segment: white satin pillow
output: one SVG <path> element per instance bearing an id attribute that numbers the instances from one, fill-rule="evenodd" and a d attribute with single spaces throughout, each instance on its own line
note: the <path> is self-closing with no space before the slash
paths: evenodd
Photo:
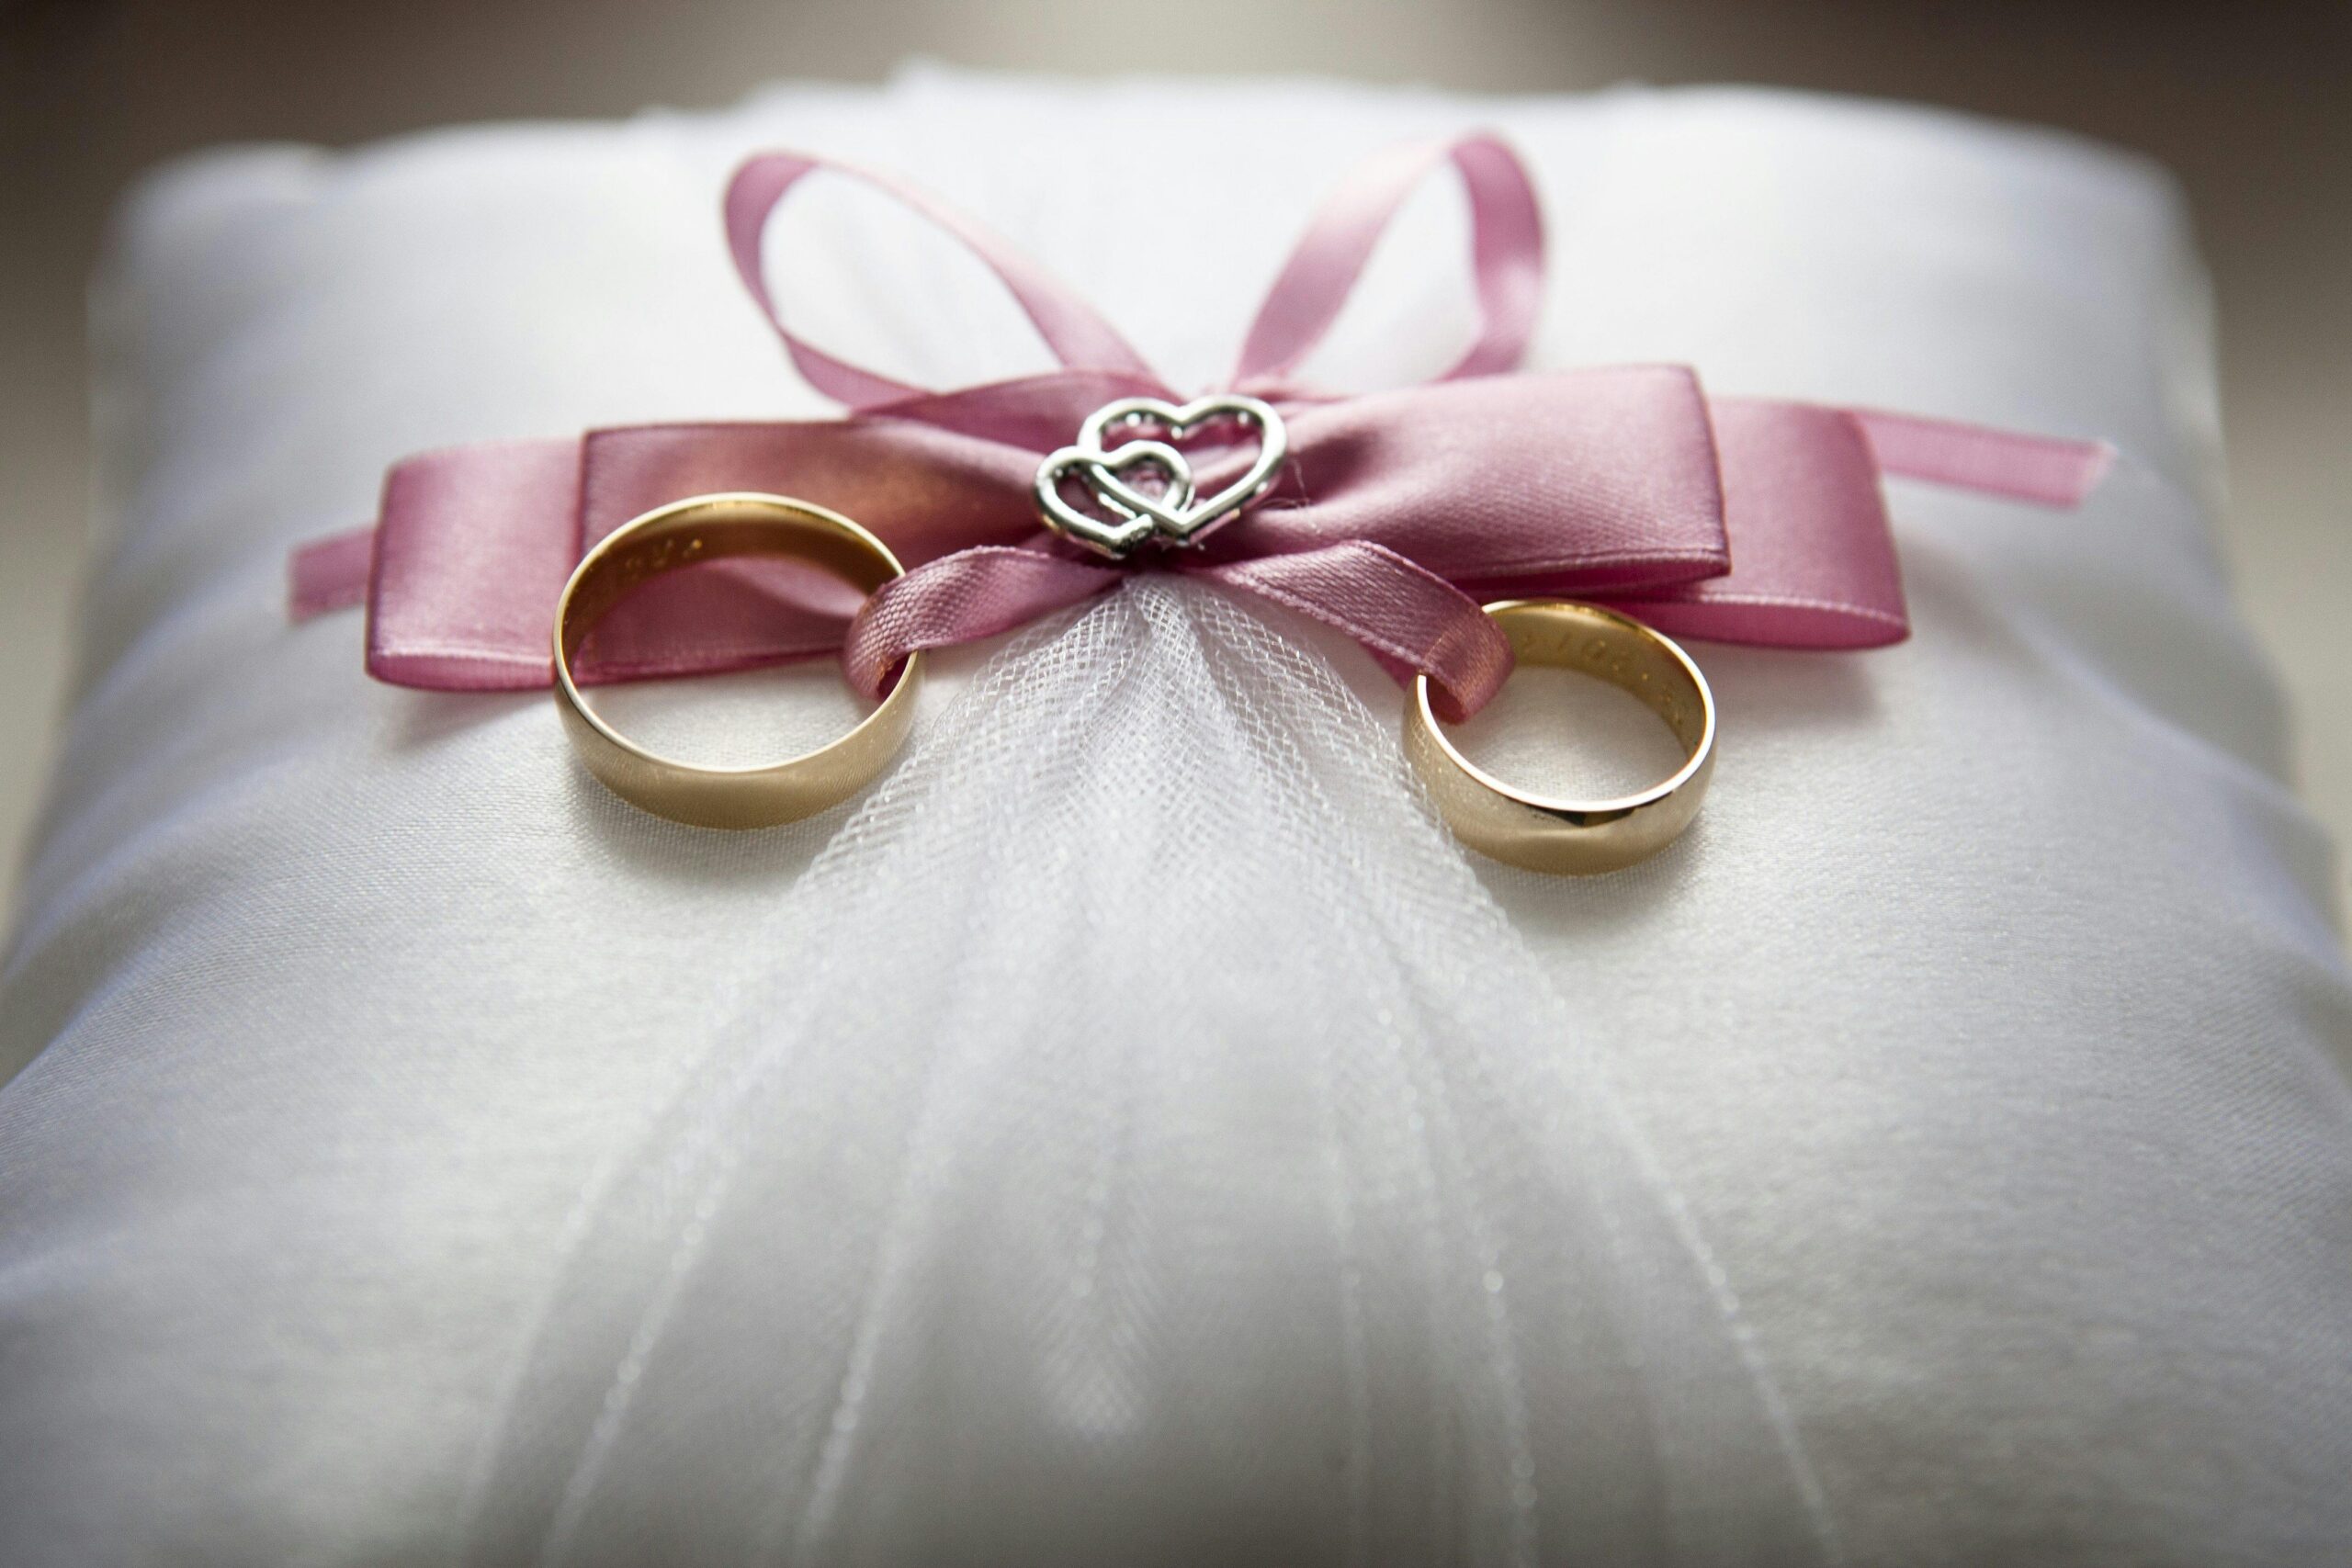
<path id="1" fill-rule="evenodd" d="M 788 86 L 719 114 L 439 132 L 351 154 L 232 150 L 165 171 L 130 204 L 96 299 L 109 547 L 88 607 L 85 679 L 1 990 L 0 1219 L 0 1559 L 8 1562 L 509 1561 L 1464 1561 L 2295 1563 L 2352 1557 L 2352 984 L 2324 912 L 2329 848 L 2281 784 L 2279 700 L 2226 599 L 2206 528 L 2220 478 L 2202 283 L 2163 177 L 2098 149 L 1922 112 L 1734 91 L 1492 102 L 1310 84 L 1073 85 L 918 73 L 880 90 Z M 726 275 L 715 194 L 745 152 L 794 145 L 901 169 L 1012 235 L 1092 296 L 1180 385 L 1220 370 L 1309 200 L 1356 157 L 1397 138 L 1483 125 L 1512 137 L 1544 185 L 1555 255 L 1538 364 L 1688 360 L 1719 390 L 1813 397 L 2113 440 L 2124 460 L 2080 515 L 1898 488 L 1914 640 L 1860 657 L 1699 649 L 1725 715 L 1716 793 L 1687 841 L 1634 874 L 1565 883 L 1444 860 L 1402 794 L 1341 805 L 1443 902 L 1285 919 L 1275 977 L 1107 965 L 1024 1023 L 1003 1081 L 1077 1064 L 1037 1102 L 958 1105 L 978 1149 L 1000 1115 L 1022 1179 L 866 1158 L 931 1122 L 893 1065 L 976 1025 L 950 992 L 933 1023 L 831 1027 L 832 1076 L 783 1080 L 721 1143 L 775 1202 L 724 1220 L 727 1255 L 662 1293 L 705 1214 L 662 1185 L 662 1118 L 753 998 L 801 1008 L 876 956 L 827 953 L 825 889 L 854 930 L 885 930 L 892 906 L 842 863 L 925 831 L 900 795 L 765 836 L 695 834 L 631 814 L 581 780 L 544 701 L 399 693 L 363 679 L 355 620 L 283 624 L 286 547 L 367 518 L 383 466 L 424 446 L 653 418 L 820 415 Z M 1436 993 L 1434 1075 L 1483 1048 L 1509 1074 L 1576 1030 L 1624 1098 L 1764 1419 L 1724 1416 L 1719 1452 L 1618 1438 L 1681 1420 L 1565 1351 L 1622 1287 L 1531 1255 L 1581 1223 L 1532 1167 L 1432 1180 L 1446 1226 L 1476 1238 L 1484 1192 L 1520 1236 L 1455 1297 L 1411 1281 L 1456 1254 L 1349 1250 L 1347 1212 L 1376 1239 L 1419 1143 L 1345 1143 L 1330 1213 L 1289 1201 L 1326 1134 L 1248 1106 L 1314 1105 L 1313 1019 L 1375 1010 L 1317 955 L 1382 944 Z M 1035 367 L 1003 303 L 887 211 L 840 201 L 825 236 L 784 247 L 831 304 L 831 338 L 944 384 Z M 1136 1336 L 1110 1404 L 1042 1401 L 1028 1260 L 1067 1255 L 1115 1175 L 1161 1223 L 1105 1336 Z M 1428 371 L 1461 324 L 1458 215 L 1440 192 L 1381 257 L 1324 370 L 1358 383 Z M 1071 633 L 1100 661 L 1160 637 L 1212 675 L 1250 635 L 1194 606 L 1131 595 Z M 1334 755 L 1370 759 L 1396 697 L 1356 653 L 1318 640 L 1347 684 L 1318 692 Z M 1258 156 L 1136 169 L 1113 126 L 1247 124 Z M 1153 868 L 1120 886 L 1072 870 L 1106 951 L 1152 935 Z M 1158 1032 L 1236 1095 L 1203 1099 L 1092 1051 Z M 945 901 L 989 889 L 908 880 L 899 908 L 953 940 Z M 1166 886 L 1216 879 L 1240 830 L 1173 851 Z M 1519 691 L 1492 743 L 1528 755 L 1544 728 Z M 1094 1110 L 1155 1089 L 1134 1145 Z M 770 712 L 770 686 L 741 687 L 703 718 Z M 1408 1382 L 1444 1416 L 1415 1423 L 1385 1401 Z M 1344 1117 L 1405 1115 L 1372 1077 Z M 937 704 L 935 733 L 961 737 L 985 716 Z M 582 1191 L 632 1201 L 632 1232 Z M 693 1332 L 632 1341 L 668 1312 Z"/>

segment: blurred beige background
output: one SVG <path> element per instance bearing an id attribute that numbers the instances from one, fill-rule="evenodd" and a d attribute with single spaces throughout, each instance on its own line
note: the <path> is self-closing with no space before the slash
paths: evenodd
<path id="1" fill-rule="evenodd" d="M 649 104 L 718 105 L 771 76 L 876 78 L 908 54 L 1024 69 L 1318 72 L 1497 90 L 1588 89 L 1618 81 L 1746 81 L 1927 101 L 2073 129 L 2153 152 L 2184 177 L 2218 283 L 2234 501 L 2224 531 L 2244 602 L 2282 668 L 2301 718 L 2302 788 L 2341 839 L 2352 841 L 2352 534 L 2344 523 L 2352 464 L 2352 4 L 1862 0 L 1208 0 L 1158 8 L 1066 0 L 708 0 L 655 5 L 617 0 L 412 0 L 397 5 L 254 0 L 0 0 L 0 861 L 12 883 L 64 694 L 84 529 L 87 460 L 80 295 L 108 202 L 138 169 L 175 151 L 233 138 L 347 142 L 452 119 L 618 115 Z"/>

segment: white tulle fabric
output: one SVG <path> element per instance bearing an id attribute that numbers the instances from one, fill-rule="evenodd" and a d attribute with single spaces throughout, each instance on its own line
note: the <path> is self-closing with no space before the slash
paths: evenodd
<path id="1" fill-rule="evenodd" d="M 758 932 L 775 967 L 714 1003 L 712 1033 L 666 1111 L 588 1189 L 489 1438 L 475 1562 L 1197 1562 L 1230 1541 L 1234 1512 L 1268 1520 L 1265 1562 L 1780 1563 L 1821 1561 L 1832 1543 L 1813 1473 L 1719 1268 L 1568 1007 L 1426 808 L 1400 759 L 1394 714 L 1376 717 L 1310 646 L 1203 587 L 1147 580 L 997 657 L 837 833 Z M 995 1506 L 1052 1491 L 1054 1508 Z"/>

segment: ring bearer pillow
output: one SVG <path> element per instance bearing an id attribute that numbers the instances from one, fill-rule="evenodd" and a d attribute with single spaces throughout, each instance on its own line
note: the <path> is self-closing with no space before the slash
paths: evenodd
<path id="1" fill-rule="evenodd" d="M 90 600 L 87 671 L 5 977 L 0 1206 L 0 1558 L 9 1562 L 2327 1562 L 2351 1549 L 2350 982 L 2324 912 L 2327 848 L 2278 783 L 2278 703 L 2221 587 L 2208 533 L 2219 477 L 2201 289 L 2167 186 L 2105 152 L 1916 112 L 1736 92 L 1498 101 L 1301 85 L 1069 86 L 922 73 L 877 91 L 794 86 L 716 115 L 445 133 L 346 156 L 254 148 L 180 164 L 129 207 L 97 296 L 108 547 Z M 1720 766 L 1705 814 L 1657 859 L 1606 879 L 1548 879 L 1465 855 L 1411 782 L 1388 678 L 1346 637 L 1204 583 L 1153 572 L 995 644 L 943 650 L 901 761 L 858 801 L 789 829 L 715 835 L 638 814 L 578 771 L 543 696 L 403 692 L 363 678 L 351 621 L 282 622 L 285 549 L 370 515 L 385 465 L 420 448 L 650 421 L 828 417 L 761 336 L 710 236 L 713 198 L 745 154 L 780 145 L 906 171 L 1070 280 L 1178 387 L 1210 382 L 1319 190 L 1371 149 L 1494 126 L 1534 172 L 1553 254 L 1528 367 L 1690 363 L 1715 391 L 1886 408 L 2112 442 L 2115 471 L 2077 513 L 1892 483 L 1910 640 L 1863 655 L 1691 644 L 1721 709 Z M 771 236 L 829 347 L 941 386 L 1037 367 L 1019 314 L 897 211 L 834 189 Z M 1431 375 L 1469 331 L 1459 197 L 1433 186 L 1387 238 L 1312 370 L 1351 389 Z M 720 761 L 811 745 L 855 712 L 823 666 L 608 693 L 609 711 Z M 1455 738 L 1508 775 L 1610 766 L 1560 745 L 1562 707 L 1605 733 L 1623 715 L 1530 670 Z M 1231 125 L 1246 155 L 1133 167 L 1127 123 Z"/>

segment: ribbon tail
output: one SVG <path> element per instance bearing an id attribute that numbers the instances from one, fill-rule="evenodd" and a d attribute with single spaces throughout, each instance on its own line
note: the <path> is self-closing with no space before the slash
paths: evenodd
<path id="1" fill-rule="evenodd" d="M 1965 423 L 1871 410 L 1845 411 L 1860 428 L 1882 473 L 2061 508 L 2077 507 L 2091 494 L 2111 467 L 2116 450 L 2107 443 L 2046 437 Z"/>
<path id="2" fill-rule="evenodd" d="M 2088 497 L 2110 465 L 2114 450 L 2104 444 L 2050 438 L 1916 416 L 1756 399 L 1711 400 L 1732 567 L 1729 574 L 1625 596 L 1620 606 L 1670 633 L 1733 642 L 1816 649 L 1863 649 L 1901 641 L 1909 632 L 1898 560 L 1881 484 L 1881 476 L 1901 477 L 2054 507 L 2074 507 Z"/>
<path id="3" fill-rule="evenodd" d="M 1385 547 L 1356 539 L 1310 550 L 1185 567 L 1186 571 L 1256 595 L 1345 632 L 1401 682 L 1423 674 L 1431 681 L 1433 704 L 1441 717 L 1454 723 L 1474 714 L 1499 691 L 1514 663 L 1508 639 L 1477 602 L 1443 579 Z"/>
<path id="4" fill-rule="evenodd" d="M 366 602 L 374 568 L 379 530 L 373 525 L 311 541 L 297 547 L 288 557 L 288 611 L 290 623 L 300 624 L 330 613 L 356 607 Z"/>
<path id="5" fill-rule="evenodd" d="M 936 558 L 884 585 L 865 602 L 852 620 L 842 651 L 844 674 L 854 689 L 874 701 L 886 694 L 898 669 L 911 652 L 963 644 L 1002 633 L 1100 593 L 1121 581 L 1125 573 L 1038 549 L 990 545 Z"/>

